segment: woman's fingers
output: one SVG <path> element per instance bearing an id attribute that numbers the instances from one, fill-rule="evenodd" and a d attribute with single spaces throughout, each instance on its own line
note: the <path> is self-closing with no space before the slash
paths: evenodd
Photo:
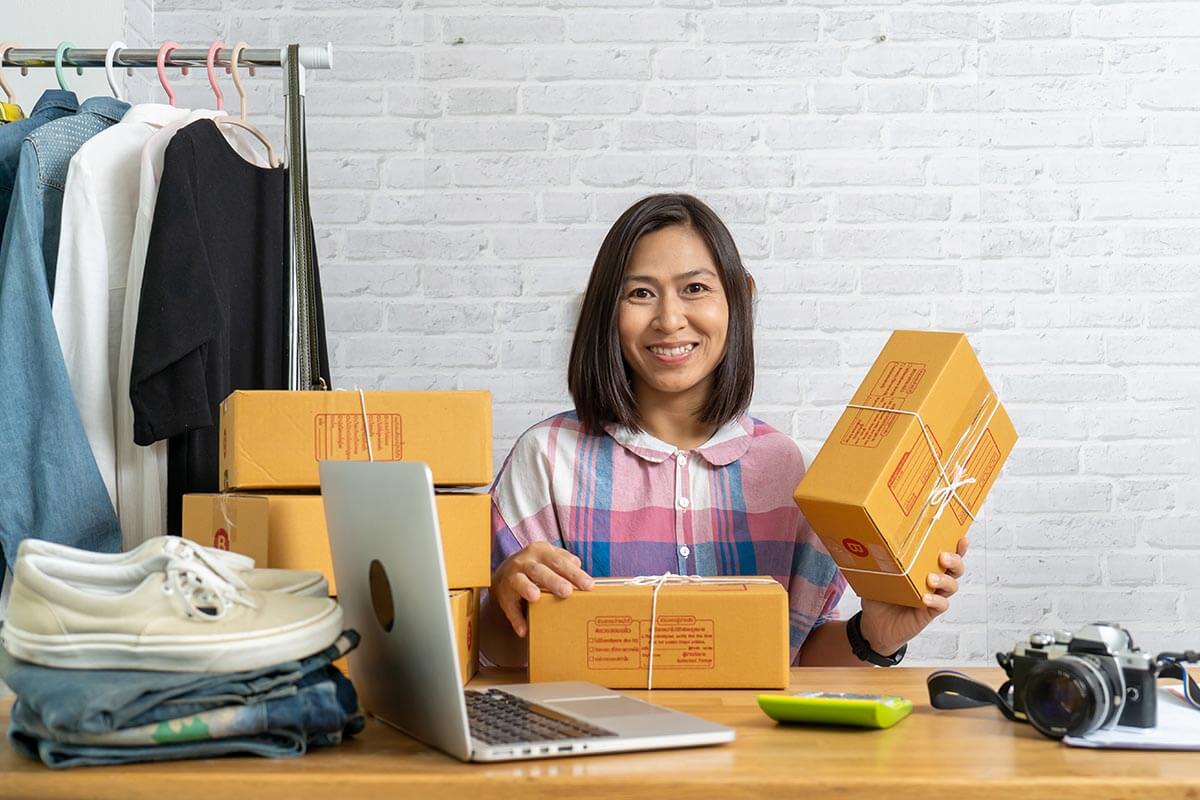
<path id="1" fill-rule="evenodd" d="M 569 597 L 573 589 L 571 581 L 561 575 L 549 566 L 543 563 L 534 563 L 525 568 L 525 575 L 536 585 L 551 592 L 561 598 Z"/>
<path id="2" fill-rule="evenodd" d="M 927 609 L 938 614 L 944 613 L 949 607 L 949 599 L 941 594 L 933 593 L 926 593 L 924 597 L 924 602 Z"/>
<path id="3" fill-rule="evenodd" d="M 958 589 L 958 582 L 956 578 L 948 574 L 944 574 L 930 573 L 927 578 L 928 587 L 936 594 L 945 597 L 949 597 L 956 593 Z"/>
<path id="4" fill-rule="evenodd" d="M 939 557 L 939 564 L 947 574 L 954 578 L 958 578 L 962 577 L 965 571 L 965 565 L 964 560 L 961 555 L 944 552 Z"/>
<path id="5" fill-rule="evenodd" d="M 522 600 L 533 602 L 537 600 L 540 595 L 539 589 L 524 574 L 514 573 L 508 580 L 506 586 L 502 587 L 495 594 L 495 598 L 516 634 L 523 638 L 527 631 L 527 624 L 522 607 Z"/>
<path id="6" fill-rule="evenodd" d="M 581 562 L 578 557 L 565 551 L 561 551 L 547 564 L 559 574 L 571 582 L 574 586 L 584 590 L 590 590 L 593 585 L 593 579 L 586 572 L 581 569 Z"/>

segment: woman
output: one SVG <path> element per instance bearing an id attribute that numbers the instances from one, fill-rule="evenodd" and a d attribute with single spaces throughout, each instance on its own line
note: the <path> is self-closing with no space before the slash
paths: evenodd
<path id="1" fill-rule="evenodd" d="M 537 424 L 519 438 L 492 487 L 494 578 L 484 610 L 483 647 L 492 662 L 509 665 L 523 664 L 527 624 L 523 604 L 536 602 L 544 590 L 561 597 L 592 587 L 592 577 L 674 574 L 775 576 L 789 591 L 792 664 L 804 665 L 896 664 L 907 642 L 945 611 L 963 573 L 964 538 L 955 553 L 940 554 L 941 574 L 929 574 L 923 609 L 866 600 L 850 623 L 834 620 L 846 582 L 791 498 L 805 470 L 799 447 L 786 435 L 745 413 L 751 399 L 754 371 L 752 324 L 753 279 L 743 268 L 732 237 L 715 213 L 693 196 L 675 194 L 646 197 L 625 212 L 608 232 L 593 266 L 572 347 L 567 381 L 576 408 Z"/>

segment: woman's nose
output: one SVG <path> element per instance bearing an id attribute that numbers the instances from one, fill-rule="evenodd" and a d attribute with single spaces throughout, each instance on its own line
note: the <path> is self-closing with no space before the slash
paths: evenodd
<path id="1" fill-rule="evenodd" d="M 678 298 L 667 295 L 662 301 L 655 321 L 658 328 L 665 332 L 677 331 L 686 325 L 686 317 L 683 311 L 682 305 Z"/>

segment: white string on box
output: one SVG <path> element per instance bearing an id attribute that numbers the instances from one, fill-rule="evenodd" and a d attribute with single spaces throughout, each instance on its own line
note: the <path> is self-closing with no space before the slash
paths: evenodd
<path id="1" fill-rule="evenodd" d="M 917 411 L 851 403 L 846 407 L 860 410 L 913 416 L 918 422 L 926 444 L 939 472 L 933 488 L 929 493 L 927 507 L 936 507 L 932 517 L 908 564 L 898 573 L 876 570 L 870 570 L 838 566 L 842 571 L 882 575 L 907 574 L 913 566 L 932 530 L 951 500 L 955 501 L 973 522 L 976 518 L 958 492 L 962 487 L 976 483 L 975 476 L 965 477 L 965 468 L 976 450 L 1001 404 L 996 393 L 990 392 L 984 399 L 971 423 L 967 427 L 945 461 L 941 459 L 928 426 Z M 979 432 L 963 458 L 956 460 L 958 451 L 973 431 Z M 982 425 L 977 424 L 989 401 L 995 401 Z M 947 469 L 947 464 L 954 462 L 953 479 Z M 914 526 L 919 523 L 925 512 L 923 510 Z M 938 480 L 944 481 L 944 485 L 938 485 Z"/>
<path id="2" fill-rule="evenodd" d="M 366 443 L 369 461 L 374 463 L 373 446 L 369 425 L 369 419 L 366 407 L 365 396 L 365 391 L 358 387 L 354 387 L 353 391 L 357 392 L 360 399 L 361 416 L 364 428 L 364 435 Z M 344 389 L 337 389 L 334 391 L 351 391 Z"/>
<path id="3" fill-rule="evenodd" d="M 657 623 L 657 607 L 658 593 L 665 584 L 769 584 L 777 582 L 770 578 L 727 576 L 719 576 L 709 577 L 697 575 L 679 575 L 669 571 L 661 575 L 651 575 L 626 578 L 596 578 L 593 583 L 603 585 L 620 585 L 653 586 L 647 680 L 647 690 L 653 690 L 653 671 Z"/>

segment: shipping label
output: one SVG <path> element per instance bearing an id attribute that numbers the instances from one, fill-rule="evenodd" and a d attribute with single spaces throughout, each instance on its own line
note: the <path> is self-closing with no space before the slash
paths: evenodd
<path id="1" fill-rule="evenodd" d="M 359 413 L 325 413 L 314 416 L 314 456 L 317 461 L 330 460 L 366 460 L 368 456 L 367 440 L 363 425 L 363 415 Z M 401 414 L 373 413 L 367 415 L 370 433 L 371 451 L 376 461 L 397 461 L 403 458 Z"/>
<path id="2" fill-rule="evenodd" d="M 941 445 L 930 430 L 928 441 L 918 425 L 914 439 L 908 448 L 902 454 L 887 483 L 890 492 L 905 516 L 910 515 L 917 503 L 928 497 L 937 467 L 937 463 L 942 457 Z M 930 440 L 936 451 L 936 456 L 930 449 Z"/>
<path id="3" fill-rule="evenodd" d="M 603 616 L 587 621 L 587 645 L 588 667 L 592 669 L 648 669 L 651 626 L 648 619 L 636 620 L 628 616 Z M 690 615 L 660 615 L 655 632 L 655 668 L 688 669 L 715 669 L 715 626 L 713 620 L 698 619 Z"/>
<path id="4" fill-rule="evenodd" d="M 984 489 L 988 486 L 1000 464 L 1001 458 L 1000 451 L 990 429 L 986 429 L 968 461 L 964 470 L 965 476 L 975 477 L 975 482 L 956 490 L 956 495 L 961 498 L 973 514 L 977 513 Z M 966 512 L 956 500 L 950 499 L 950 506 L 961 526 L 967 524 L 969 518 Z"/>
<path id="5" fill-rule="evenodd" d="M 868 396 L 856 404 L 886 408 L 902 408 L 910 396 L 916 392 L 927 372 L 927 365 L 919 362 L 890 361 L 884 367 L 881 375 L 872 388 Z M 867 448 L 876 448 L 892 429 L 896 422 L 902 415 L 884 412 L 857 409 L 839 443 L 847 446 Z"/>

